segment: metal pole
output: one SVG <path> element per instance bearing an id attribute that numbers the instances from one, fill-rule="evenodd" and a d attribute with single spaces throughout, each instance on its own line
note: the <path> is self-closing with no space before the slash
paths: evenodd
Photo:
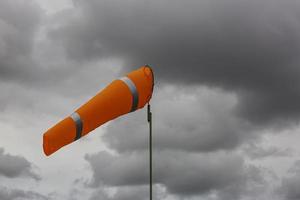
<path id="1" fill-rule="evenodd" d="M 147 111 L 147 118 L 149 125 L 149 182 L 150 180 L 149 185 L 150 200 L 152 200 L 152 116 L 150 104 L 148 102 Z"/>

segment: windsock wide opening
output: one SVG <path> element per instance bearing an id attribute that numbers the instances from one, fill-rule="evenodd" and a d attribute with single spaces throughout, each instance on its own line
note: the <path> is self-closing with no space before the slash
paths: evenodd
<path id="1" fill-rule="evenodd" d="M 152 68 L 148 65 L 143 66 L 145 67 L 145 73 L 147 76 L 151 76 L 152 83 L 151 94 L 151 98 L 152 96 L 152 95 L 154 87 L 154 74 Z M 150 102 L 150 99 L 149 100 Z"/>

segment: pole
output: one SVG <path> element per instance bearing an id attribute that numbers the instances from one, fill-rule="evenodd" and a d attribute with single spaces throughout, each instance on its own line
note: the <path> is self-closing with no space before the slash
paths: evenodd
<path id="1" fill-rule="evenodd" d="M 152 200 L 152 116 L 150 104 L 148 102 L 147 109 L 147 118 L 149 125 L 149 188 L 150 200 Z"/>

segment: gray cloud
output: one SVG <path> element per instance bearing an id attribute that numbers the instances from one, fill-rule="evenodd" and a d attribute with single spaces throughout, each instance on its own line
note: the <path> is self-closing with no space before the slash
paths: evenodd
<path id="1" fill-rule="evenodd" d="M 0 175 L 10 178 L 23 177 L 27 177 L 32 178 L 36 180 L 40 180 L 40 177 L 34 172 L 32 168 L 32 164 L 23 157 L 19 156 L 14 156 L 9 154 L 5 154 L 3 148 L 0 148 Z"/>
<path id="2" fill-rule="evenodd" d="M 288 148 L 284 149 L 281 149 L 275 146 L 265 147 L 263 145 L 255 143 L 248 143 L 250 144 L 246 144 L 244 148 L 243 146 L 243 150 L 244 154 L 248 156 L 252 159 L 261 159 L 273 157 L 288 157 L 292 156 L 292 150 Z"/>
<path id="3" fill-rule="evenodd" d="M 280 196 L 284 198 L 282 199 L 289 200 L 295 200 L 300 198 L 300 190 L 299 192 L 300 184 L 300 160 L 296 161 L 289 171 L 289 176 L 283 178 L 280 186 L 277 191 Z"/>
<path id="4" fill-rule="evenodd" d="M 49 34 L 53 39 L 64 46 L 70 58 L 77 60 L 86 60 L 112 57 L 122 59 L 127 63 L 123 65 L 135 67 L 145 63 L 152 64 L 156 73 L 158 80 L 176 83 L 199 84 L 223 88 L 238 94 L 239 100 L 238 112 L 247 119 L 260 124 L 277 121 L 287 121 L 294 119 L 298 121 L 300 110 L 298 103 L 300 99 L 299 76 L 299 18 L 298 11 L 300 4 L 295 1 L 240 1 L 236 0 L 218 1 L 171 1 L 152 1 L 146 3 L 142 1 L 120 1 L 116 2 L 100 1 L 85 1 L 77 0 L 75 9 L 67 12 L 61 24 L 52 29 Z"/>
<path id="5" fill-rule="evenodd" d="M 21 82 L 26 80 L 32 78 L 35 64 L 31 56 L 31 53 L 33 49 L 33 43 L 35 38 L 35 34 L 38 28 L 42 15 L 41 10 L 37 4 L 32 1 L 26 2 L 18 0 L 14 1 L 4 0 L 0 3 L 0 63 L 0 81 L 6 80 L 7 81 L 17 80 Z"/>
<path id="6" fill-rule="evenodd" d="M 95 191 L 89 199 L 90 200 L 99 200 L 97 199 L 106 200 L 145 200 L 149 199 L 148 196 L 148 187 L 142 186 L 138 187 L 122 187 L 117 189 L 116 193 L 112 196 L 107 194 L 103 188 L 99 188 L 96 192 Z"/>
<path id="7" fill-rule="evenodd" d="M 300 184 L 300 179 L 299 174 L 298 176 L 287 178 L 282 180 L 282 185 L 280 189 L 281 195 L 284 196 L 284 199 L 289 200 L 296 200 L 300 198 L 300 194 L 299 190 Z"/>
<path id="8" fill-rule="evenodd" d="M 45 113 L 53 110 L 52 106 L 57 107 L 59 102 L 70 101 L 69 96 L 79 98 L 83 96 L 84 100 L 78 101 L 77 106 L 83 101 L 87 100 L 86 95 L 92 96 L 100 89 L 99 84 L 99 80 L 108 82 L 115 72 L 107 67 L 115 63 L 106 60 L 87 63 L 83 66 L 80 62 L 76 62 L 66 59 L 63 50 L 60 45 L 53 44 L 47 37 L 45 33 L 49 27 L 54 26 L 52 16 L 46 16 L 44 12 L 35 1 L 25 2 L 21 0 L 4 0 L 0 2 L 0 90 L 2 93 L 0 97 L 0 111 L 13 108 L 18 111 L 31 110 Z M 82 84 L 81 79 L 89 80 Z"/>
<path id="9" fill-rule="evenodd" d="M 75 62 L 65 58 L 64 51 L 60 45 L 53 44 L 45 34 L 50 27 L 55 26 L 55 21 L 59 20 L 46 15 L 44 10 L 41 9 L 38 4 L 34 1 L 25 2 L 21 0 L 4 0 L 0 2 L 0 90 L 3 91 L 0 97 L 0 110 L 5 109 L 7 106 L 16 107 L 20 110 L 27 109 L 38 110 L 38 108 L 33 108 L 35 104 L 42 104 L 46 99 L 50 100 L 55 98 L 70 97 L 79 97 L 82 95 L 94 95 L 99 89 L 99 79 L 106 81 L 111 80 L 115 70 L 110 70 L 108 66 L 116 62 L 104 60 L 87 62 L 83 64 L 80 62 Z M 86 79 L 85 84 L 81 84 L 81 79 Z"/>
<path id="10" fill-rule="evenodd" d="M 204 195 L 211 192 L 217 191 L 224 196 L 229 192 L 237 199 L 240 197 L 242 188 L 246 188 L 250 179 L 255 183 L 261 182 L 259 170 L 253 170 L 247 167 L 241 157 L 235 155 L 223 153 L 205 154 L 191 154 L 165 151 L 161 152 L 154 152 L 155 163 L 154 161 L 154 182 L 165 186 L 170 193 L 177 194 L 181 196 L 186 196 L 202 194 Z M 101 153 L 86 156 L 86 160 L 89 162 L 93 171 L 93 178 L 91 181 L 91 186 L 96 187 L 100 186 L 134 186 L 143 185 L 148 183 L 148 164 L 147 153 L 122 154 L 118 156 L 114 156 L 106 152 L 99 152 Z"/>
<path id="11" fill-rule="evenodd" d="M 115 191 L 113 195 L 109 194 L 109 189 L 109 188 L 101 187 L 94 191 L 89 200 L 99 200 L 97 199 L 106 200 L 148 200 L 149 198 L 149 186 L 141 185 L 143 186 L 126 186 L 116 187 L 110 188 L 110 189 L 114 189 Z M 167 199 L 178 200 L 182 198 L 176 197 L 175 196 L 169 197 L 172 195 L 167 194 L 165 188 L 160 185 L 157 185 L 153 186 L 153 199 Z"/>
<path id="12" fill-rule="evenodd" d="M 33 200 L 49 200 L 49 198 L 45 196 L 35 192 L 31 191 L 25 191 L 17 189 L 9 189 L 5 187 L 0 187 L 0 199 L 3 200 L 26 200 L 24 199 Z"/>
<path id="13" fill-rule="evenodd" d="M 204 87 L 182 87 L 166 86 L 159 89 L 155 95 L 152 104 L 153 117 L 154 121 L 153 143 L 155 151 L 154 158 L 154 173 L 156 184 L 161 184 L 167 188 L 168 194 L 174 194 L 182 197 L 195 198 L 199 195 L 203 197 L 215 194 L 220 199 L 241 199 L 248 196 L 253 197 L 263 193 L 267 183 L 262 178 L 266 176 L 259 168 L 246 166 L 242 158 L 229 151 L 232 155 L 221 153 L 217 150 L 226 150 L 234 149 L 245 142 L 251 142 L 255 144 L 257 136 L 255 128 L 247 123 L 242 119 L 237 118 L 234 112 L 234 107 L 237 101 L 235 95 L 219 90 L 214 90 Z M 93 178 L 90 184 L 94 187 L 113 186 L 122 187 L 128 185 L 135 186 L 147 184 L 148 176 L 148 162 L 147 158 L 148 138 L 148 125 L 146 121 L 146 109 L 131 114 L 110 123 L 102 137 L 108 146 L 119 153 L 119 156 L 113 156 L 105 152 L 85 157 L 93 169 Z"/>
<path id="14" fill-rule="evenodd" d="M 159 89 L 156 93 L 152 102 L 153 122 L 153 144 L 156 149 L 171 149 L 177 151 L 198 151 L 206 152 L 224 149 L 232 149 L 247 141 L 251 141 L 257 137 L 253 128 L 243 120 L 235 116 L 234 109 L 236 102 L 235 96 L 218 90 L 211 90 L 206 88 L 188 87 L 181 87 L 167 86 Z M 103 137 L 108 146 L 120 152 L 129 151 L 139 151 L 148 148 L 148 125 L 146 121 L 146 110 L 136 112 L 114 121 L 109 124 Z"/>

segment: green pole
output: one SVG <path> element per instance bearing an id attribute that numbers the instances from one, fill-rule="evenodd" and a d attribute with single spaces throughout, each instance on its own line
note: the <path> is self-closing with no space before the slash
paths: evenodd
<path id="1" fill-rule="evenodd" d="M 147 118 L 149 125 L 149 188 L 150 200 L 152 200 L 152 116 L 150 104 L 148 104 L 147 109 Z"/>

